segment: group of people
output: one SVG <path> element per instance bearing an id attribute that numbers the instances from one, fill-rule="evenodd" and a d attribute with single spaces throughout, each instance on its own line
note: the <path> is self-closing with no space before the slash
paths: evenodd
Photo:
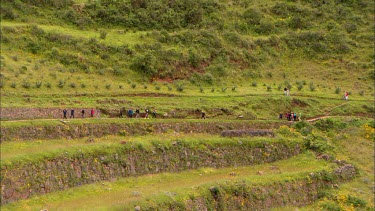
<path id="1" fill-rule="evenodd" d="M 289 121 L 298 121 L 302 120 L 299 118 L 301 118 L 301 114 L 299 115 L 297 115 L 297 113 L 290 112 L 286 112 L 284 117 Z M 283 114 L 280 113 L 279 115 L 279 119 L 282 120 L 283 118 Z"/>
<path id="2" fill-rule="evenodd" d="M 124 117 L 124 113 L 126 113 L 127 117 L 130 118 L 140 118 L 140 110 L 138 109 L 135 110 L 135 114 L 134 111 L 132 109 L 128 109 L 127 111 L 123 108 L 124 109 L 120 109 L 119 116 L 119 118 L 123 118 Z M 150 113 L 149 109 L 146 108 L 145 111 L 145 117 L 143 118 L 148 119 L 149 117 L 149 113 Z M 153 110 L 152 113 L 152 118 L 156 118 L 156 110 Z"/>
<path id="3" fill-rule="evenodd" d="M 76 110 L 72 109 L 70 111 L 70 117 L 68 118 L 75 118 L 75 111 Z M 67 119 L 67 115 L 68 111 L 69 110 L 65 109 L 63 111 L 63 118 L 66 119 Z M 92 108 L 90 111 L 90 116 L 93 117 L 94 117 L 95 113 L 95 110 Z M 85 114 L 86 112 L 83 108 L 81 111 L 81 117 L 84 118 L 85 118 Z M 97 117 L 100 118 L 100 110 L 97 110 Z"/>

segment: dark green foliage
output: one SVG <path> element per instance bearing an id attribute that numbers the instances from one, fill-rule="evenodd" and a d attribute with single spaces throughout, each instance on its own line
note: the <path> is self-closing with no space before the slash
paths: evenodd
<path id="1" fill-rule="evenodd" d="M 249 24 L 250 25 L 259 25 L 262 18 L 263 18 L 263 14 L 258 10 L 254 8 L 249 8 L 243 12 L 243 16 L 245 23 Z"/>
<path id="2" fill-rule="evenodd" d="M 58 85 L 59 88 L 63 88 L 65 85 L 65 81 L 61 79 L 60 78 Z"/>
<path id="3" fill-rule="evenodd" d="M 149 53 L 145 55 L 137 55 L 134 59 L 132 65 L 131 64 L 132 69 L 140 73 L 145 76 L 149 76 L 150 77 L 157 73 L 156 62 L 156 57 L 153 55 Z"/>
<path id="4" fill-rule="evenodd" d="M 111 84 L 106 84 L 105 87 L 106 89 L 110 89 L 111 88 Z"/>
<path id="5" fill-rule="evenodd" d="M 367 203 L 368 202 L 360 198 L 350 195 L 348 195 L 346 203 L 354 206 L 355 207 L 366 207 Z"/>
<path id="6" fill-rule="evenodd" d="M 205 92 L 204 91 L 204 89 L 201 85 L 199 88 L 201 93 Z"/>
<path id="7" fill-rule="evenodd" d="M 341 88 L 340 87 L 336 87 L 335 92 L 336 94 L 340 94 L 341 92 Z"/>
<path id="8" fill-rule="evenodd" d="M 257 82 L 255 81 L 253 81 L 252 84 L 253 87 L 256 87 L 257 86 Z"/>
<path id="9" fill-rule="evenodd" d="M 347 127 L 347 123 L 342 121 L 330 118 L 325 118 L 327 119 L 321 119 L 317 121 L 314 125 L 317 128 L 323 131 L 336 130 L 341 130 Z"/>
<path id="10" fill-rule="evenodd" d="M 16 88 L 16 83 L 14 82 L 12 82 L 10 86 L 10 87 L 15 88 Z"/>
<path id="11" fill-rule="evenodd" d="M 310 82 L 309 86 L 310 90 L 311 91 L 315 91 L 315 86 L 313 82 Z"/>
<path id="12" fill-rule="evenodd" d="M 305 136 L 311 134 L 312 131 L 314 127 L 309 123 L 305 121 L 300 121 L 293 125 L 294 128 L 303 135 Z"/>
<path id="13" fill-rule="evenodd" d="M 86 88 L 86 86 L 83 82 L 80 86 L 82 88 Z"/>
<path id="14" fill-rule="evenodd" d="M 297 88 L 300 92 L 303 88 L 303 85 L 301 84 L 299 84 Z"/>
<path id="15" fill-rule="evenodd" d="M 182 92 L 183 91 L 185 87 L 184 88 L 184 84 L 180 83 L 177 83 L 176 85 L 176 89 L 178 92 Z"/>
<path id="16" fill-rule="evenodd" d="M 327 138 L 321 136 L 313 133 L 311 134 L 310 134 L 306 137 L 305 138 L 305 146 L 308 150 L 309 149 L 319 152 L 325 152 L 333 149 L 333 147 Z"/>
<path id="17" fill-rule="evenodd" d="M 134 90 L 136 88 L 136 84 L 134 83 L 132 83 L 131 86 Z"/>
<path id="18" fill-rule="evenodd" d="M 107 32 L 103 30 L 101 30 L 100 33 L 100 39 L 105 39 L 107 35 Z"/>
<path id="19" fill-rule="evenodd" d="M 267 86 L 267 91 L 270 92 L 272 91 L 272 87 L 271 86 Z"/>
<path id="20" fill-rule="evenodd" d="M 36 83 L 35 81 L 35 86 L 36 88 L 40 88 L 42 86 L 42 82 L 41 81 L 37 81 Z"/>
<path id="21" fill-rule="evenodd" d="M 23 81 L 22 83 L 22 87 L 26 89 L 29 89 L 31 86 L 29 82 L 27 81 Z"/>
<path id="22" fill-rule="evenodd" d="M 70 85 L 68 85 L 72 88 L 75 88 L 76 86 L 76 84 L 74 83 L 70 83 Z"/>

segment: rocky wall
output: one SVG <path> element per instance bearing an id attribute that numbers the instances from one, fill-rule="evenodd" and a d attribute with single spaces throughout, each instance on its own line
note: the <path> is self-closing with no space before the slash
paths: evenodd
<path id="1" fill-rule="evenodd" d="M 164 133 L 168 131 L 173 131 L 187 133 L 200 133 L 219 134 L 225 130 L 248 130 L 249 128 L 266 129 L 278 128 L 282 125 L 291 124 L 287 122 L 264 122 L 244 121 L 222 122 L 199 121 L 195 122 L 180 121 L 182 122 L 142 122 L 120 123 L 105 123 L 97 124 L 93 123 L 77 124 L 67 124 L 36 126 L 10 127 L 2 127 L 0 133 L 2 141 L 32 140 L 53 139 L 65 138 L 69 139 L 85 137 L 101 137 L 105 135 L 143 135 L 153 133 Z"/>
<path id="2" fill-rule="evenodd" d="M 340 182 L 349 181 L 357 175 L 357 170 L 349 163 L 330 172 L 326 171 L 312 172 L 301 177 L 287 179 L 269 184 L 254 184 L 245 180 L 238 182 L 227 182 L 210 187 L 204 186 L 198 187 L 195 196 L 185 197 L 180 198 L 191 198 L 184 201 L 172 200 L 160 202 L 155 201 L 151 201 L 138 207 L 142 210 L 245 210 L 268 210 L 279 207 L 288 206 L 305 206 L 312 203 L 318 199 L 320 193 L 325 189 L 332 188 Z"/>
<path id="3" fill-rule="evenodd" d="M 150 149 L 145 149 L 141 147 L 129 146 L 130 143 L 119 145 L 112 149 L 105 149 L 104 151 L 96 153 L 95 152 L 85 153 L 78 151 L 74 154 L 70 155 L 65 153 L 58 157 L 45 159 L 37 162 L 2 166 L 1 173 L 1 203 L 8 203 L 16 200 L 25 199 L 35 195 L 66 189 L 85 184 L 106 180 L 110 180 L 121 177 L 133 176 L 163 172 L 178 172 L 183 170 L 200 168 L 201 167 L 210 167 L 217 168 L 250 165 L 277 161 L 275 160 L 285 159 L 301 153 L 302 149 L 299 143 L 263 142 L 256 145 L 248 144 L 226 145 L 214 146 L 208 145 L 204 147 L 194 147 L 182 142 L 175 142 L 169 147 L 162 147 L 157 143 Z M 249 143 L 253 140 L 249 139 Z"/>

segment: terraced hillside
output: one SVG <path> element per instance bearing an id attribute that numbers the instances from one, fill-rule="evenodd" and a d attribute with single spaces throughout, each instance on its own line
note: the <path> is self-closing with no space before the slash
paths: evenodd
<path id="1" fill-rule="evenodd" d="M 13 122 L 3 122 L 2 131 L 12 130 L 12 135 L 17 138 L 3 139 L 1 150 L 2 208 L 7 210 L 62 209 L 134 209 L 151 210 L 155 209 L 172 210 L 219 210 L 223 209 L 240 210 L 268 209 L 289 206 L 304 206 L 308 205 L 307 209 L 346 208 L 373 209 L 372 194 L 373 155 L 372 151 L 374 130 L 373 121 L 354 117 L 330 118 L 316 121 L 313 125 L 304 121 L 288 126 L 287 122 L 276 122 L 285 124 L 266 133 L 262 128 L 275 127 L 275 122 L 212 120 L 193 121 L 183 120 L 178 121 L 133 119 L 127 123 L 107 118 L 106 123 L 122 129 L 112 135 L 104 135 L 100 133 L 83 133 L 66 139 L 66 135 L 59 133 L 61 125 L 54 120 L 25 121 L 20 125 Z M 85 127 L 79 127 L 81 119 L 65 121 L 66 130 L 79 131 L 86 129 L 100 131 L 103 125 L 96 122 L 87 122 Z M 41 131 L 45 130 L 44 136 L 31 136 L 23 131 L 25 127 Z M 242 130 L 232 130 L 231 137 L 226 136 L 228 129 L 243 128 Z M 56 133 L 62 134 L 59 139 L 50 139 Z M 353 191 L 354 186 L 360 192 Z"/>
<path id="2" fill-rule="evenodd" d="M 121 0 L 117 1 L 103 0 L 3 0 L 1 4 L 1 72 L 0 76 L 1 170 L 1 210 L 297 210 L 374 210 L 374 108 L 373 32 L 374 2 L 366 0 L 262 0 Z M 140 109 L 140 118 L 128 117 L 128 110 Z M 298 117 L 295 121 L 286 121 L 284 113 L 296 113 Z M 349 100 L 343 100 L 344 91 L 349 93 Z M 63 118 L 63 109 L 67 109 L 67 119 Z M 69 118 L 74 109 L 76 118 Z"/>

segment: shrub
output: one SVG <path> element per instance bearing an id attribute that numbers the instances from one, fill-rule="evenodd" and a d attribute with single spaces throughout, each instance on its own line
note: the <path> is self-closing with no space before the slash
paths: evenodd
<path id="1" fill-rule="evenodd" d="M 335 92 L 336 94 L 340 94 L 341 92 L 341 88 L 340 87 L 336 87 Z"/>
<path id="2" fill-rule="evenodd" d="M 14 82 L 12 82 L 10 86 L 10 87 L 15 88 L 16 88 L 16 83 Z"/>
<path id="3" fill-rule="evenodd" d="M 272 78 L 273 75 L 272 72 L 267 72 L 266 74 L 267 78 Z"/>
<path id="4" fill-rule="evenodd" d="M 257 82 L 255 81 L 253 81 L 252 84 L 253 87 L 256 87 L 257 86 Z"/>
<path id="5" fill-rule="evenodd" d="M 59 88 L 63 88 L 65 85 L 65 81 L 61 79 L 60 78 L 58 85 Z"/>
<path id="6" fill-rule="evenodd" d="M 131 86 L 134 90 L 136 88 L 136 84 L 134 83 L 132 83 Z"/>
<path id="7" fill-rule="evenodd" d="M 37 88 L 40 88 L 42 86 L 42 82 L 41 81 L 37 81 L 35 84 L 36 89 Z"/>
<path id="8" fill-rule="evenodd" d="M 120 84 L 119 87 L 119 89 L 122 89 L 123 87 L 124 86 Z"/>
<path id="9" fill-rule="evenodd" d="M 325 152 L 328 150 L 334 149 L 332 148 L 334 147 L 330 144 L 329 140 L 321 136 L 312 133 L 305 138 L 305 144 L 306 148 L 320 152 Z"/>
<path id="10" fill-rule="evenodd" d="M 105 87 L 106 89 L 110 89 L 111 88 L 111 84 L 106 84 Z"/>
<path id="11" fill-rule="evenodd" d="M 321 119 L 317 121 L 314 125 L 314 126 L 323 131 L 324 131 L 333 130 L 331 129 L 339 130 L 344 129 L 347 125 L 346 123 L 339 120 L 336 120 L 329 118 L 325 119 Z"/>
<path id="12" fill-rule="evenodd" d="M 202 86 L 198 87 L 200 88 L 200 92 L 203 93 L 204 91 L 203 87 Z"/>
<path id="13" fill-rule="evenodd" d="M 262 13 L 258 10 L 253 8 L 248 8 L 250 9 L 245 10 L 243 14 L 243 17 L 247 24 L 252 25 L 259 25 L 261 20 L 263 17 Z"/>
<path id="14" fill-rule="evenodd" d="M 105 39 L 107 35 L 107 32 L 103 30 L 102 30 L 98 33 L 100 33 L 100 39 Z"/>
<path id="15" fill-rule="evenodd" d="M 13 59 L 11 60 L 18 61 L 18 56 L 16 55 L 10 57 Z"/>
<path id="16" fill-rule="evenodd" d="M 299 92 L 300 91 L 303 89 L 303 85 L 301 84 L 299 84 L 297 88 L 298 88 Z"/>
<path id="17" fill-rule="evenodd" d="M 176 84 L 176 89 L 178 92 L 182 92 L 184 89 L 184 85 L 180 83 Z"/>
<path id="18" fill-rule="evenodd" d="M 211 89 L 211 92 L 215 92 L 215 90 L 213 86 Z"/>
<path id="19" fill-rule="evenodd" d="M 105 69 L 101 69 L 99 70 L 98 71 L 98 72 L 100 75 L 104 75 L 105 73 Z"/>
<path id="20" fill-rule="evenodd" d="M 293 125 L 294 128 L 303 135 L 305 136 L 312 133 L 312 131 L 314 127 L 312 125 L 305 121 L 301 121 Z"/>
<path id="21" fill-rule="evenodd" d="M 312 82 L 311 81 L 309 85 L 310 91 L 315 91 L 316 88 L 315 87 L 314 83 Z"/>
<path id="22" fill-rule="evenodd" d="M 168 91 L 172 91 L 172 87 L 169 85 L 167 86 L 168 90 Z"/>
<path id="23" fill-rule="evenodd" d="M 47 82 L 46 85 L 47 88 L 51 88 L 51 83 Z"/>
<path id="24" fill-rule="evenodd" d="M 281 91 L 282 89 L 282 84 L 279 84 L 277 88 L 278 91 Z"/>
<path id="25" fill-rule="evenodd" d="M 221 90 L 224 94 L 225 91 L 226 93 L 227 87 L 222 87 Z"/>
<path id="26" fill-rule="evenodd" d="M 233 84 L 232 91 L 235 91 L 237 87 L 238 86 L 234 85 Z"/>
<path id="27" fill-rule="evenodd" d="M 123 69 L 115 68 L 113 69 L 114 75 L 119 76 L 121 76 L 125 74 L 125 71 Z"/>
<path id="28" fill-rule="evenodd" d="M 97 89 L 98 89 L 98 85 L 94 85 L 94 88 Z"/>
<path id="29" fill-rule="evenodd" d="M 85 88 L 86 86 L 86 85 L 82 83 L 80 86 L 82 87 L 80 88 Z"/>
<path id="30" fill-rule="evenodd" d="M 270 92 L 272 91 L 272 87 L 271 86 L 267 86 L 267 91 Z"/>
<path id="31" fill-rule="evenodd" d="M 353 205 L 355 207 L 366 207 L 367 203 L 368 202 L 364 200 L 351 195 L 348 195 L 346 203 L 349 204 Z"/>
<path id="32" fill-rule="evenodd" d="M 147 90 L 148 86 L 146 84 L 143 86 L 145 90 L 146 88 Z"/>
<path id="33" fill-rule="evenodd" d="M 31 85 L 30 84 L 28 81 L 23 81 L 22 86 L 23 88 L 28 89 L 29 89 Z"/>
<path id="34" fill-rule="evenodd" d="M 359 93 L 360 96 L 364 96 L 364 90 L 361 90 Z"/>
<path id="35" fill-rule="evenodd" d="M 158 84 L 157 86 L 156 84 L 155 89 L 159 91 L 161 88 Z"/>
<path id="36" fill-rule="evenodd" d="M 70 83 L 70 87 L 73 88 L 77 87 L 76 86 L 76 84 L 74 83 Z"/>

